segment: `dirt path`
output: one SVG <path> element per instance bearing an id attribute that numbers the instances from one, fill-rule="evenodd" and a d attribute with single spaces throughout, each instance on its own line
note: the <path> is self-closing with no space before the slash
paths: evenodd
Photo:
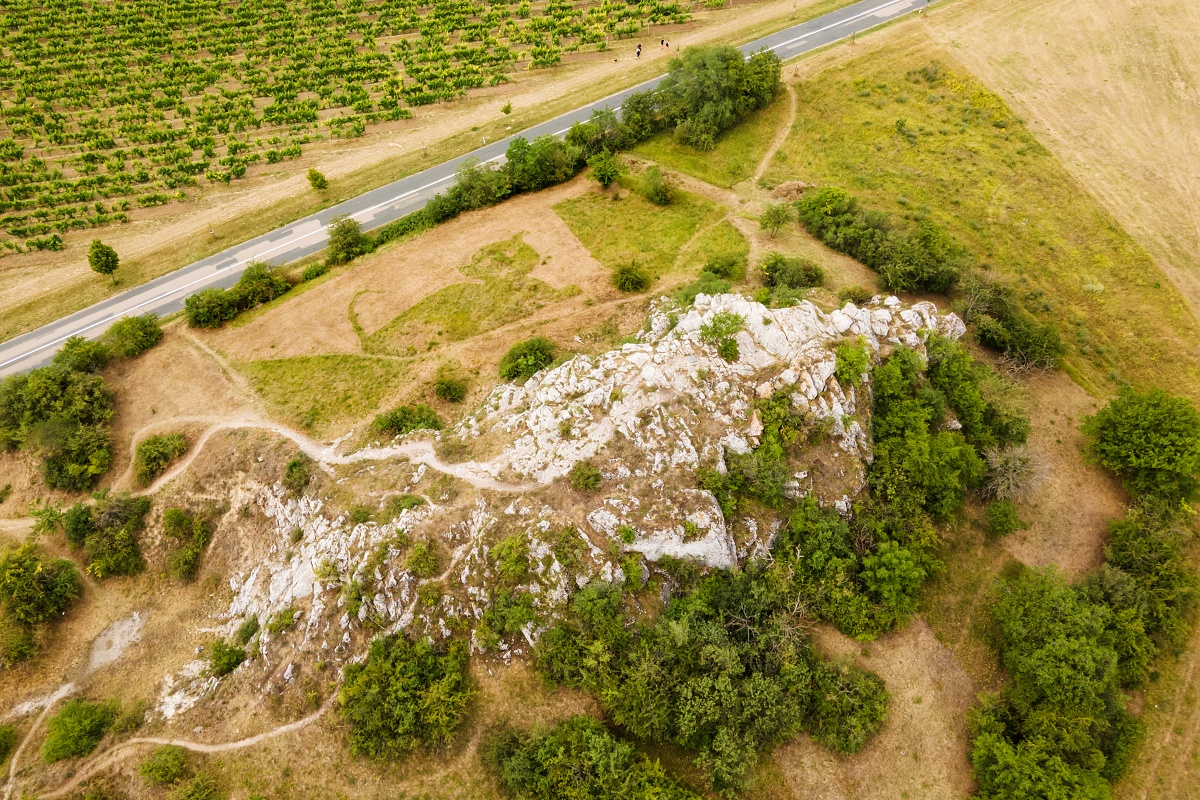
<path id="1" fill-rule="evenodd" d="M 777 151 L 785 142 L 796 120 L 797 106 L 797 100 L 795 90 L 791 84 L 784 84 L 789 100 L 789 110 L 786 122 L 780 127 L 754 173 L 753 180 L 755 184 L 763 177 Z"/>

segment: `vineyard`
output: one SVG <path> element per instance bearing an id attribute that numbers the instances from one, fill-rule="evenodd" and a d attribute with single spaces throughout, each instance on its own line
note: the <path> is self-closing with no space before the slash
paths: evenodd
<path id="1" fill-rule="evenodd" d="M 361 136 L 369 123 L 410 117 L 410 108 L 460 96 L 469 89 L 506 82 L 515 69 L 553 67 L 570 51 L 605 49 L 611 39 L 629 36 L 651 25 L 686 21 L 690 8 L 674 0 L 580 2 L 564 0 L 477 3 L 470 0 L 441 0 L 429 5 L 410 0 L 92 0 L 7 0 L 0 9 L 0 232 L 0 252 L 60 248 L 64 232 L 127 220 L 129 210 L 187 198 L 187 188 L 241 178 L 250 164 L 296 158 L 304 144 L 321 138 Z"/>

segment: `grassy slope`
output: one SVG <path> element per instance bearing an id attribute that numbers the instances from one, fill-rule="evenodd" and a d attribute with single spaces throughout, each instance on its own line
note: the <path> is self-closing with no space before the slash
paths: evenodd
<path id="1" fill-rule="evenodd" d="M 665 207 L 655 206 L 634 192 L 615 200 L 604 194 L 592 193 L 561 202 L 553 208 L 572 232 L 597 260 L 612 270 L 629 263 L 635 263 L 656 278 L 662 277 L 672 268 L 681 250 L 703 226 L 714 222 L 723 216 L 724 210 L 706 199 L 684 192 L 676 192 L 675 201 Z"/>
<path id="2" fill-rule="evenodd" d="M 973 249 L 984 263 L 1017 282 L 1031 311 L 1058 321 L 1073 350 L 1069 366 L 1074 378 L 1095 391 L 1107 379 L 1155 383 L 1170 368 L 1178 390 L 1200 398 L 1200 375 L 1191 357 L 1200 336 L 1183 300 L 1145 252 L 1101 208 L 993 94 L 930 47 L 879 49 L 800 83 L 797 123 L 765 175 L 770 184 L 795 179 L 846 188 L 871 206 L 914 218 L 927 215 Z M 915 73 L 936 59 L 944 65 L 935 83 Z"/>
<path id="3" fill-rule="evenodd" d="M 668 168 L 687 173 L 716 186 L 731 187 L 734 183 L 751 178 L 757 165 L 766 153 L 779 126 L 786 120 L 788 113 L 788 101 L 786 95 L 781 95 L 772 105 L 756 113 L 721 137 L 713 151 L 703 152 L 677 143 L 671 133 L 662 133 L 634 148 L 634 153 L 648 158 Z"/>

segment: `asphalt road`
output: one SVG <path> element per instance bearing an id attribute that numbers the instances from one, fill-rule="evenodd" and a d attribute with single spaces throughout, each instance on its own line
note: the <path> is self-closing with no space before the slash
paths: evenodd
<path id="1" fill-rule="evenodd" d="M 73 336 L 98 337 L 118 318 L 151 312 L 162 315 L 181 309 L 186 297 L 208 287 L 232 287 L 248 263 L 257 261 L 279 265 L 293 262 L 325 249 L 329 220 L 343 214 L 358 220 L 365 231 L 376 228 L 419 209 L 434 195 L 449 186 L 459 166 L 468 159 L 487 161 L 502 159 L 512 138 L 565 133 L 574 122 L 587 120 L 595 109 L 618 109 L 628 95 L 654 88 L 663 78 L 658 77 L 438 165 L 363 194 L 184 267 L 4 343 L 0 343 L 0 376 L 19 373 L 48 363 L 63 341 Z M 743 45 L 739 49 L 747 55 L 765 48 L 774 51 L 784 60 L 851 36 L 926 6 L 929 0 L 865 0 Z"/>

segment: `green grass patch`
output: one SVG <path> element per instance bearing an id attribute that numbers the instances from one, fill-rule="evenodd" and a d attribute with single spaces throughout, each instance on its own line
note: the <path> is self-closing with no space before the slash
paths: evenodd
<path id="1" fill-rule="evenodd" d="M 700 151 L 676 141 L 672 132 L 665 132 L 646 141 L 634 149 L 634 153 L 650 159 L 670 169 L 682 172 L 714 185 L 727 187 L 752 177 L 758 164 L 765 155 L 780 126 L 787 122 L 789 101 L 784 93 L 769 106 L 751 115 L 720 138 L 715 149 L 711 151 Z"/>
<path id="2" fill-rule="evenodd" d="M 981 262 L 1012 282 L 1025 306 L 1040 319 L 1056 320 L 1070 349 L 1066 371 L 1087 388 L 1112 380 L 1154 382 L 1169 368 L 1183 391 L 1200 396 L 1200 373 L 1192 356 L 1200 335 L 1183 299 L 1147 254 L 1098 204 L 1001 101 L 966 72 L 930 50 L 883 48 L 824 72 L 798 86 L 798 120 L 765 177 L 771 185 L 794 179 L 844 188 L 872 207 L 912 221 L 930 219 L 975 252 Z"/>
<path id="3" fill-rule="evenodd" d="M 356 421 L 377 411 L 385 400 L 392 395 L 408 368 L 406 364 L 390 359 L 351 355 L 322 355 L 242 362 L 236 366 L 248 379 L 273 413 L 284 421 L 298 425 L 321 436 L 332 431 L 338 423 Z"/>
<path id="4" fill-rule="evenodd" d="M 579 294 L 580 288 L 574 285 L 557 290 L 542 281 L 528 276 L 539 262 L 539 254 L 522 240 L 519 234 L 511 239 L 484 247 L 474 255 L 470 264 L 459 267 L 459 271 L 473 281 L 454 284 L 432 293 L 374 333 L 363 338 L 364 349 L 369 352 L 413 355 L 434 348 L 437 343 L 460 341 L 495 329 L 527 316 L 543 306 Z"/>
<path id="5" fill-rule="evenodd" d="M 746 268 L 749 255 L 749 244 L 741 232 L 729 220 L 724 220 L 701 232 L 688 247 L 684 262 L 684 268 L 699 270 L 710 264 L 721 267 L 720 259 L 732 259 L 735 266 L 729 277 L 735 280 L 744 280 L 746 276 Z"/>
<path id="6" fill-rule="evenodd" d="M 573 233 L 595 258 L 611 270 L 634 262 L 656 279 L 670 270 L 683 247 L 698 230 L 720 218 L 724 211 L 714 203 L 686 192 L 676 191 L 674 201 L 668 206 L 656 206 L 634 192 L 616 201 L 606 194 L 590 193 L 567 200 L 554 206 L 555 211 Z"/>

